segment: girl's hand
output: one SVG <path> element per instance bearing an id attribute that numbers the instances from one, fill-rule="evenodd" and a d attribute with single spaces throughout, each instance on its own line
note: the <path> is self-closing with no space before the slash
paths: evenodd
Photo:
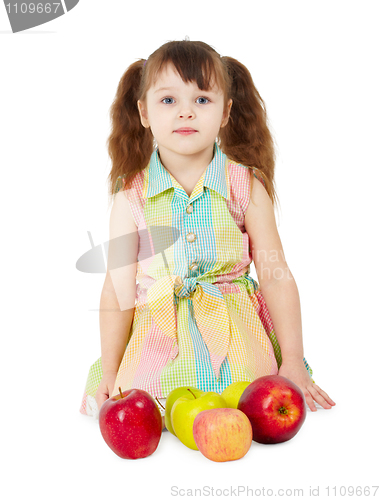
<path id="1" fill-rule="evenodd" d="M 303 362 L 295 364 L 288 364 L 282 363 L 278 373 L 279 375 L 287 378 L 296 384 L 302 391 L 305 397 L 305 399 L 311 411 L 318 411 L 313 400 L 320 404 L 325 409 L 330 409 L 336 403 L 315 383 L 313 383 Z"/>
<path id="2" fill-rule="evenodd" d="M 95 397 L 99 412 L 103 403 L 109 398 L 113 391 L 116 378 L 118 372 L 107 372 L 103 374 L 103 375 L 100 383 L 97 390 Z"/>

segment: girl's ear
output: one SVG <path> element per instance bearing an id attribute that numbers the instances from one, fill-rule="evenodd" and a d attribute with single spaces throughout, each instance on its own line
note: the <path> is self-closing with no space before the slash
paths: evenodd
<path id="1" fill-rule="evenodd" d="M 233 102 L 232 99 L 230 99 L 227 104 L 227 109 L 223 114 L 222 122 L 221 124 L 221 128 L 226 126 L 228 122 L 230 114 L 231 108 Z"/>
<path id="2" fill-rule="evenodd" d="M 150 125 L 149 124 L 147 113 L 147 111 L 143 104 L 139 99 L 137 102 L 137 104 L 138 108 L 141 122 L 142 124 L 145 128 L 149 128 Z"/>

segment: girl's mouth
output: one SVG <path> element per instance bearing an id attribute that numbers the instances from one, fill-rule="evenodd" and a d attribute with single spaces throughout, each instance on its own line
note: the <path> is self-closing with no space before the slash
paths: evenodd
<path id="1" fill-rule="evenodd" d="M 188 135 L 198 132 L 194 129 L 188 128 L 183 128 L 173 131 L 176 133 L 178 133 L 182 135 Z"/>

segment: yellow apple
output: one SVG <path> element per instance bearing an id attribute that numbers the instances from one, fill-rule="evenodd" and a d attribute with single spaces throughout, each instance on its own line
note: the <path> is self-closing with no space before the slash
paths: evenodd
<path id="1" fill-rule="evenodd" d="M 188 390 L 189 388 L 195 396 L 199 396 L 205 392 L 197 388 L 184 386 L 183 387 L 179 387 L 175 389 L 170 392 L 166 399 L 165 406 L 165 426 L 168 430 L 170 432 L 174 435 L 176 435 L 172 425 L 171 418 L 171 413 L 172 407 L 178 398 L 182 396 L 190 394 Z"/>
<path id="2" fill-rule="evenodd" d="M 171 414 L 171 421 L 175 434 L 181 442 L 191 449 L 198 450 L 198 448 L 194 440 L 193 433 L 193 423 L 196 416 L 203 411 L 215 408 L 226 408 L 226 403 L 220 394 L 213 392 L 208 392 L 201 395 L 197 396 L 188 390 L 189 394 L 181 397 L 176 400 L 172 407 Z"/>
<path id="3" fill-rule="evenodd" d="M 228 408 L 232 408 L 237 409 L 238 403 L 241 396 L 247 386 L 252 383 L 248 381 L 239 381 L 231 384 L 220 394 L 225 399 Z"/>

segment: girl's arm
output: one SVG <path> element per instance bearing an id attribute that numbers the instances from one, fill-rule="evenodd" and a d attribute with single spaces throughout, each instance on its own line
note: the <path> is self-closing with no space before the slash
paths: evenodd
<path id="1" fill-rule="evenodd" d="M 300 302 L 297 285 L 286 261 L 278 232 L 272 203 L 263 185 L 251 174 L 251 197 L 245 218 L 245 227 L 251 241 L 253 258 L 260 286 L 260 290 L 267 305 L 281 350 L 282 358 L 282 364 L 278 374 L 288 378 L 298 385 L 304 393 L 306 401 L 312 411 L 317 411 L 313 399 L 326 409 L 335 404 L 328 395 L 312 382 L 303 361 L 304 354 L 303 347 Z"/>
<path id="2" fill-rule="evenodd" d="M 125 191 L 119 191 L 115 197 L 110 217 L 110 224 L 107 272 L 101 295 L 99 316 L 101 343 L 101 359 L 103 375 L 96 397 L 99 409 L 106 399 L 111 396 L 115 379 L 127 345 L 134 314 L 136 291 L 136 281 L 138 246 L 138 233 Z"/>
<path id="3" fill-rule="evenodd" d="M 134 313 L 134 309 L 121 310 L 117 297 L 115 292 L 109 292 L 103 289 L 101 296 L 100 303 L 99 321 L 101 341 L 101 361 L 103 374 L 108 373 L 117 373 L 126 348 L 132 323 Z M 136 292 L 131 290 L 131 294 Z"/>

